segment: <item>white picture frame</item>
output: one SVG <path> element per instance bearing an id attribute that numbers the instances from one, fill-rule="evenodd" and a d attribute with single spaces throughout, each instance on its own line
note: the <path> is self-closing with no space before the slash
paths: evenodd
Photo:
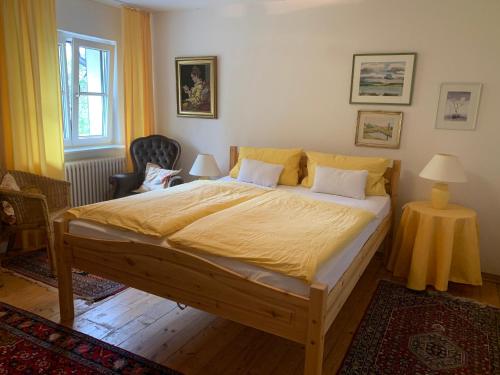
<path id="1" fill-rule="evenodd" d="M 476 126 L 482 87 L 482 83 L 442 83 L 441 86 L 435 124 L 435 128 L 439 129 L 458 130 L 474 130 Z"/>
<path id="2" fill-rule="evenodd" d="M 412 100 L 413 86 L 417 53 L 380 53 L 378 54 L 357 54 L 353 55 L 351 86 L 350 104 L 373 104 L 396 105 L 410 105 Z"/>

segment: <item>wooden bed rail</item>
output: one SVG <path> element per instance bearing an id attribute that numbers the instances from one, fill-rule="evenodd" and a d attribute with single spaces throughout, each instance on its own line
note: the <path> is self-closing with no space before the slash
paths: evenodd
<path id="1" fill-rule="evenodd" d="M 78 268 L 141 290 L 215 314 L 241 323 L 303 344 L 307 336 L 307 321 L 310 307 L 308 298 L 249 280 L 234 272 L 195 255 L 180 250 L 153 245 L 129 242 L 100 240 L 75 236 L 67 233 L 67 221 L 60 220 L 55 223 L 57 242 L 56 251 L 58 264 L 60 308 L 62 321 L 70 321 L 74 319 L 73 300 L 71 281 L 71 267 Z"/>

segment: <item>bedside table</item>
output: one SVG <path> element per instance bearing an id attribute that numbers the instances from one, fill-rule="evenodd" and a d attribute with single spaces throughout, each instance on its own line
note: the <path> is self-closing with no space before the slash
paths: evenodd
<path id="1" fill-rule="evenodd" d="M 430 202 L 410 202 L 403 207 L 403 215 L 394 242 L 388 265 L 388 269 L 398 276 L 408 278 L 407 287 L 416 290 L 424 290 L 427 285 L 433 285 L 438 291 L 446 291 L 448 287 L 448 281 L 476 285 L 482 285 L 480 262 L 477 216 L 474 210 L 452 204 L 445 209 L 436 209 L 432 207 Z"/>

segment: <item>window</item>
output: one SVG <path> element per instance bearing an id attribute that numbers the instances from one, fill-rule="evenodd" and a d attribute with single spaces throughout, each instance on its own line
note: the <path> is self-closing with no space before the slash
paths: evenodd
<path id="1" fill-rule="evenodd" d="M 77 37 L 70 33 L 59 32 L 59 54 L 61 85 L 64 140 L 65 148 L 102 145 L 113 143 L 114 134 L 113 119 L 113 98 L 114 56 L 115 48 L 114 43 L 83 39 L 81 35 Z"/>

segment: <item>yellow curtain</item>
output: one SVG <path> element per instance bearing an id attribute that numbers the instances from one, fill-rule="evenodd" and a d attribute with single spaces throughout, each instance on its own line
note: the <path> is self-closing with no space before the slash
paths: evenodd
<path id="1" fill-rule="evenodd" d="M 150 135 L 154 130 L 153 94 L 152 77 L 151 39 L 150 24 L 150 13 L 130 8 L 124 7 L 122 10 L 122 32 L 124 83 L 125 135 L 126 147 L 128 148 L 131 141 L 138 137 Z M 131 162 L 128 158 L 128 166 L 131 167 Z M 126 157 L 130 158 L 129 152 Z"/>
<path id="2" fill-rule="evenodd" d="M 0 0 L 0 108 L 2 124 L 3 143 L 2 148 L 4 162 L 7 168 L 21 170 L 57 178 L 63 178 L 64 153 L 63 144 L 57 37 L 55 6 L 55 0 Z"/>

